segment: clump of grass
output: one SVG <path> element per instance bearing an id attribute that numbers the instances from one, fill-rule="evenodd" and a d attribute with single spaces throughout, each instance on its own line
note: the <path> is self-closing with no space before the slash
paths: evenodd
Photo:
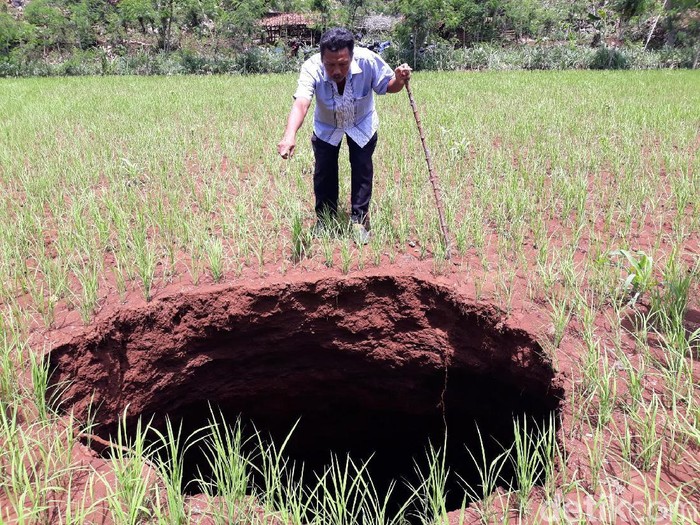
<path id="1" fill-rule="evenodd" d="M 301 214 L 298 213 L 293 216 L 291 228 L 292 259 L 295 263 L 301 261 L 308 253 L 310 245 L 310 236 L 308 231 L 304 226 Z"/>
<path id="2" fill-rule="evenodd" d="M 466 494 L 474 501 L 478 501 L 476 508 L 479 517 L 482 523 L 486 524 L 491 522 L 496 518 L 494 504 L 496 495 L 495 490 L 501 480 L 501 474 L 509 457 L 511 450 L 510 448 L 504 450 L 493 459 L 487 458 L 484 442 L 480 431 L 477 426 L 477 430 L 480 446 L 477 457 L 469 448 L 467 451 L 478 472 L 480 482 L 475 486 L 466 481 L 462 477 L 458 475 Z"/>

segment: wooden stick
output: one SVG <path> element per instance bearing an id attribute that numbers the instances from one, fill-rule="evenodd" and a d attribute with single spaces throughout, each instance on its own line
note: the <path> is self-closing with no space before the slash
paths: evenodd
<path id="1" fill-rule="evenodd" d="M 405 85 L 418 129 L 428 168 L 429 174 L 429 179 L 432 186 L 438 212 L 439 220 L 444 242 L 446 259 L 451 259 L 451 247 L 449 235 L 445 218 L 442 196 L 442 192 L 437 178 L 434 172 L 430 152 L 426 144 L 425 137 L 421 122 L 408 80 L 406 80 Z"/>

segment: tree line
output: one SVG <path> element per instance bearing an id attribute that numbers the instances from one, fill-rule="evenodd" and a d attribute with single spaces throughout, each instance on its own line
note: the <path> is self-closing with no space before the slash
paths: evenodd
<path id="1" fill-rule="evenodd" d="M 293 0 L 0 0 L 0 74 L 32 73 L 27 64 L 55 64 L 90 60 L 100 62 L 102 70 L 117 60 L 177 60 L 182 63 L 230 64 L 253 71 L 265 61 L 277 60 L 280 69 L 291 62 L 286 54 L 289 42 L 282 41 L 266 46 L 261 45 L 262 29 L 259 22 L 269 11 L 312 13 L 313 29 L 318 35 L 326 26 L 343 25 L 355 30 L 360 38 L 385 39 L 393 43 L 393 51 L 418 66 L 428 64 L 421 57 L 437 47 L 444 53 L 485 45 L 502 48 L 562 45 L 599 48 L 609 53 L 626 48 L 651 51 L 672 50 L 685 52 L 685 67 L 697 67 L 700 54 L 700 0 Z M 366 24 L 369 15 L 383 15 L 395 21 L 390 27 L 374 29 Z"/>

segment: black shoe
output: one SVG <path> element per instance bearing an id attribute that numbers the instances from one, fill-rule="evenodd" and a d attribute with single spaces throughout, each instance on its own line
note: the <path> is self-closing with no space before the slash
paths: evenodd
<path id="1" fill-rule="evenodd" d="M 311 233 L 312 237 L 316 238 L 326 236 L 330 234 L 330 230 L 326 225 L 325 221 L 319 219 L 312 228 Z"/>
<path id="2" fill-rule="evenodd" d="M 369 218 L 369 215 L 360 216 L 356 215 L 352 215 L 350 218 L 351 225 L 360 224 L 364 226 L 365 230 L 369 232 L 371 229 Z"/>

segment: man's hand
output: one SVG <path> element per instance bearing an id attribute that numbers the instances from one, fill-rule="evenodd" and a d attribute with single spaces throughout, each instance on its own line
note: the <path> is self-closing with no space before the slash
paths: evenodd
<path id="1" fill-rule="evenodd" d="M 394 78 L 391 79 L 388 85 L 387 90 L 388 93 L 397 93 L 401 91 L 404 87 L 406 83 L 410 78 L 412 70 L 408 64 L 404 63 L 397 67 L 394 71 Z"/>
<path id="2" fill-rule="evenodd" d="M 399 65 L 394 71 L 396 79 L 404 83 L 410 79 L 412 68 L 411 70 L 410 66 L 406 63 Z"/>
<path id="3" fill-rule="evenodd" d="M 296 138 L 294 137 L 290 138 L 286 136 L 277 144 L 277 150 L 280 156 L 284 159 L 289 159 L 293 154 L 296 144 Z"/>
<path id="4" fill-rule="evenodd" d="M 292 157 L 296 144 L 296 135 L 298 130 L 301 126 L 311 104 L 311 100 L 303 98 L 296 98 L 289 115 L 287 125 L 282 139 L 277 146 L 277 150 L 280 156 L 284 159 L 288 159 Z"/>

